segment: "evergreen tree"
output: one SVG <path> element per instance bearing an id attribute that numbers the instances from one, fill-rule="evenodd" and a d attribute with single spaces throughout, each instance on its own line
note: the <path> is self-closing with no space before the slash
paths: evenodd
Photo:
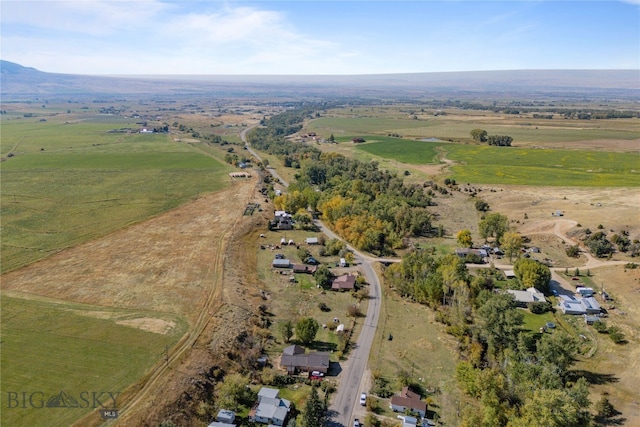
<path id="1" fill-rule="evenodd" d="M 311 388 L 311 393 L 306 403 L 303 411 L 301 415 L 301 427 L 315 427 L 324 425 L 327 417 L 327 409 L 326 405 L 319 397 L 317 387 L 315 386 Z"/>

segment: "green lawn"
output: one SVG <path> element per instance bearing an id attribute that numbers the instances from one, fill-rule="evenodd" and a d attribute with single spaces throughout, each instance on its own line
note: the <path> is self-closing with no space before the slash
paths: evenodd
<path id="1" fill-rule="evenodd" d="M 1 385 L 3 394 L 0 424 L 8 426 L 67 426 L 88 412 L 93 411 L 93 392 L 121 392 L 141 377 L 156 363 L 161 360 L 165 346 L 173 344 L 186 329 L 186 323 L 172 315 L 153 313 L 138 313 L 77 304 L 63 303 L 44 299 L 32 300 L 10 297 L 3 293 L 1 302 L 2 320 Z M 177 326 L 165 335 L 116 324 L 116 320 L 132 319 L 139 317 L 153 317 L 175 322 Z M 46 407 L 47 400 L 62 391 L 74 399 L 78 407 Z M 111 402 L 107 395 L 103 393 L 101 402 Z M 25 402 L 23 392 L 27 393 Z"/>
<path id="2" fill-rule="evenodd" d="M 229 167 L 191 145 L 173 142 L 169 136 L 160 134 L 108 134 L 106 130 L 123 126 L 116 117 L 104 124 L 105 117 L 100 117 L 100 123 L 93 123 L 90 116 L 86 122 L 66 125 L 53 122 L 41 123 L 15 120 L 3 121 L 3 154 L 10 152 L 15 155 L 3 161 L 0 175 L 2 190 L 0 205 L 3 223 L 2 232 L 2 271 L 5 272 L 38 260 L 55 251 L 92 239 L 173 208 L 203 193 L 219 190 L 227 184 L 226 173 Z"/>

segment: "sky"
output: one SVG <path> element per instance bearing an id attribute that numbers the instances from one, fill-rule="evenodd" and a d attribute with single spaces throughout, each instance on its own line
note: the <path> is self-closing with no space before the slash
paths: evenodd
<path id="1" fill-rule="evenodd" d="M 345 1 L 341 0 L 235 1 L 86 0 L 62 1 L 0 0 L 0 59 L 48 72 L 95 75 L 134 74 L 264 74 L 339 75 L 530 69 L 640 69 L 640 0 L 583 1 L 579 0 L 511 0 L 493 1 L 471 0 L 422 0 L 402 1 L 368 0 Z"/>

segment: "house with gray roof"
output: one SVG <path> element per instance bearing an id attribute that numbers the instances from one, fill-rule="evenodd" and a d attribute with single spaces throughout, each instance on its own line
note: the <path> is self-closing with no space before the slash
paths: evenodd
<path id="1" fill-rule="evenodd" d="M 249 416 L 250 420 L 257 423 L 279 426 L 284 426 L 291 407 L 291 402 L 285 399 L 278 398 L 279 393 L 278 389 L 263 387 L 259 392 L 257 405 L 250 411 Z"/>
<path id="2" fill-rule="evenodd" d="M 531 287 L 525 290 L 507 290 L 506 292 L 514 296 L 516 303 L 521 306 L 527 306 L 527 304 L 537 302 L 545 302 L 547 301 L 543 294 L 540 291 L 533 287 Z"/>
<path id="3" fill-rule="evenodd" d="M 289 374 L 294 374 L 298 372 L 307 372 L 318 371 L 327 374 L 329 367 L 329 353 L 325 352 L 312 352 L 306 353 L 305 348 L 297 345 L 293 345 L 284 349 L 281 358 L 280 364 L 282 368 L 286 369 Z"/>

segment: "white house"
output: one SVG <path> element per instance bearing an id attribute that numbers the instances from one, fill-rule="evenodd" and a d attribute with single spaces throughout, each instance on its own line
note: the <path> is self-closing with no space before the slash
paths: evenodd
<path id="1" fill-rule="evenodd" d="M 249 417 L 252 421 L 263 424 L 282 426 L 285 424 L 291 406 L 291 402 L 285 399 L 278 398 L 279 390 L 266 387 L 263 387 L 258 394 L 258 404 L 256 408 L 250 412 Z"/>
<path id="2" fill-rule="evenodd" d="M 515 301 L 520 305 L 527 305 L 528 303 L 539 302 L 546 302 L 546 299 L 542 293 L 534 287 L 530 287 L 524 291 L 520 290 L 507 290 L 508 293 L 514 296 Z"/>
<path id="3" fill-rule="evenodd" d="M 405 386 L 402 390 L 400 395 L 395 395 L 391 397 L 389 406 L 392 411 L 397 412 L 404 412 L 408 410 L 419 413 L 422 418 L 426 415 L 427 406 L 425 402 L 421 401 L 421 396 Z"/>
<path id="4" fill-rule="evenodd" d="M 569 295 L 559 295 L 559 309 L 565 314 L 579 315 L 590 314 L 597 314 L 601 312 L 601 308 L 598 302 L 593 297 L 579 298 Z"/>

